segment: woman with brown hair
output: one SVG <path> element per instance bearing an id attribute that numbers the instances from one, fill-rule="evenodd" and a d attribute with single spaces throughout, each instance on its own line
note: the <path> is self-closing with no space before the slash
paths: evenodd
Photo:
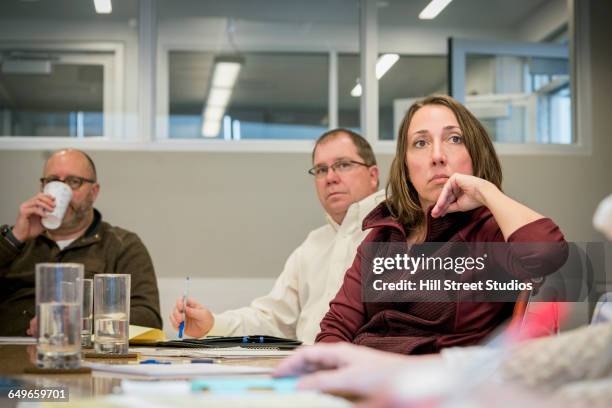
<path id="1" fill-rule="evenodd" d="M 387 200 L 374 209 L 364 220 L 363 228 L 372 230 L 361 245 L 354 262 L 345 275 L 344 282 L 321 323 L 321 331 L 317 337 L 316 342 L 345 341 L 406 354 L 421 354 L 437 352 L 444 347 L 475 344 L 484 338 L 512 314 L 513 304 L 500 302 L 446 302 L 436 301 L 414 302 L 362 302 L 362 264 L 365 245 L 378 242 L 420 244 L 426 242 L 477 243 L 486 242 L 531 243 L 552 242 L 556 245 L 522 245 L 512 256 L 507 272 L 517 279 L 525 280 L 552 273 L 564 263 L 567 256 L 567 247 L 562 233 L 553 221 L 505 195 L 501 189 L 502 176 L 501 167 L 492 143 L 484 127 L 462 104 L 447 96 L 431 96 L 413 105 L 406 114 L 398 135 L 397 148 L 387 187 Z"/>

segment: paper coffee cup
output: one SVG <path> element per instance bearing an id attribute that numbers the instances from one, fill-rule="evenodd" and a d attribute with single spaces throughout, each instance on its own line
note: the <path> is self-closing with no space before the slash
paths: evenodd
<path id="1" fill-rule="evenodd" d="M 55 206 L 54 210 L 46 215 L 41 222 L 44 227 L 50 230 L 53 230 L 59 228 L 72 197 L 72 189 L 66 184 L 59 181 L 52 181 L 45 185 L 43 192 L 52 196 L 55 197 Z"/>

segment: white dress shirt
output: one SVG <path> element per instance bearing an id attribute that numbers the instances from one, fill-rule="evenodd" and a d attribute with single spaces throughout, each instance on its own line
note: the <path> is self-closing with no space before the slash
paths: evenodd
<path id="1" fill-rule="evenodd" d="M 276 281 L 270 293 L 253 301 L 250 306 L 228 311 L 214 315 L 215 321 L 209 335 L 252 335 L 257 334 L 299 339 L 306 344 L 312 344 L 320 328 L 320 322 L 329 308 L 329 304 L 341 286 L 346 271 L 353 262 L 357 248 L 368 232 L 362 230 L 362 221 L 373 208 L 385 199 L 385 194 L 382 190 L 350 206 L 341 225 L 336 224 L 327 214 L 327 224 L 309 233 L 306 239 L 288 258 L 282 272 Z"/>

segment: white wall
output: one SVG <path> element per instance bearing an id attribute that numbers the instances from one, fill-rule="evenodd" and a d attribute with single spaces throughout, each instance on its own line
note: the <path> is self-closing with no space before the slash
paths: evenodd
<path id="1" fill-rule="evenodd" d="M 314 189 L 313 180 L 305 171 L 312 166 L 308 154 L 285 154 L 178 152 L 134 152 L 92 151 L 91 154 L 97 165 L 102 189 L 96 205 L 110 222 L 138 232 L 149 248 L 160 276 L 242 277 L 270 277 L 278 275 L 287 256 L 305 238 L 307 231 L 325 223 Z M 44 151 L 0 151 L 0 186 L 5 193 L 0 198 L 0 221 L 13 223 L 19 203 L 35 193 L 44 158 Z M 19 182 L 12 178 L 17 171 L 19 176 Z"/>
<path id="2" fill-rule="evenodd" d="M 108 151 L 91 151 L 92 156 L 98 165 L 102 189 L 97 205 L 109 221 L 138 232 L 151 250 L 159 276 L 244 277 L 272 277 L 278 274 L 287 256 L 304 238 L 307 231 L 322 224 L 324 219 L 315 195 L 312 181 L 306 173 L 310 165 L 310 156 L 304 153 L 125 152 Z M 595 133 L 593 154 L 589 156 L 556 156 L 502 157 L 506 193 L 556 220 L 570 240 L 583 241 L 602 238 L 591 227 L 591 217 L 597 203 L 612 190 L 608 178 L 612 171 L 608 157 L 612 147 L 608 133 Z M 43 151 L 0 151 L 0 223 L 13 223 L 19 203 L 35 193 L 44 158 Z M 379 154 L 384 184 L 392 156 Z"/>

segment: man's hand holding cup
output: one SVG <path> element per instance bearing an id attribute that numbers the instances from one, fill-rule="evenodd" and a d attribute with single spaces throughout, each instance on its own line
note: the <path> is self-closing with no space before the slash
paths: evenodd
<path id="1" fill-rule="evenodd" d="M 72 191 L 68 185 L 59 181 L 55 181 L 45 185 L 43 192 L 37 194 L 33 197 L 20 205 L 18 216 L 12 231 L 15 238 L 22 242 L 36 237 L 42 233 L 45 229 L 58 229 L 69 205 L 72 195 Z"/>

